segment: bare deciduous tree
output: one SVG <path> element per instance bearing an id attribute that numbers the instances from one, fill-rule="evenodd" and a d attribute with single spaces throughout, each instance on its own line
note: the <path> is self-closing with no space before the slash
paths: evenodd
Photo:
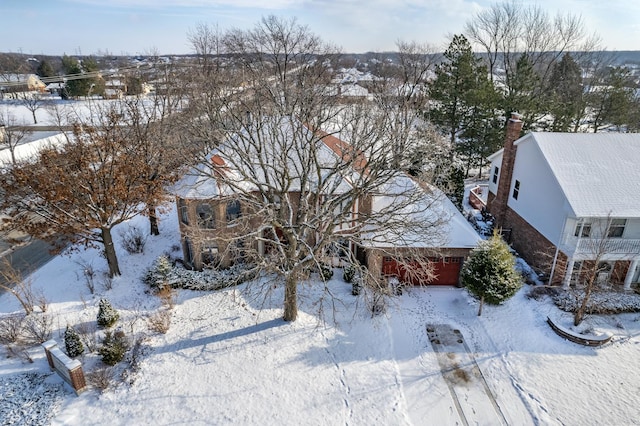
<path id="1" fill-rule="evenodd" d="M 285 20 L 269 16 L 249 31 L 233 30 L 224 35 L 224 48 L 234 68 L 242 77 L 242 85 L 209 92 L 210 102 L 200 106 L 214 105 L 218 107 L 193 112 L 199 125 L 220 136 L 217 150 L 203 158 L 199 172 L 213 178 L 219 191 L 219 200 L 239 201 L 242 208 L 242 218 L 228 223 L 234 226 L 216 233 L 227 247 L 240 238 L 256 244 L 240 246 L 245 258 L 256 259 L 259 269 L 273 272 L 284 280 L 284 320 L 295 321 L 298 312 L 298 285 L 313 269 L 320 270 L 330 261 L 330 250 L 340 245 L 380 247 L 394 257 L 416 255 L 411 249 L 418 242 L 438 248 L 434 230 L 443 220 L 444 212 L 429 209 L 438 202 L 438 195 L 418 186 L 412 179 L 389 166 L 388 143 L 394 143 L 395 133 L 388 134 L 394 115 L 368 104 L 340 102 L 338 94 L 328 89 L 333 70 L 332 61 L 337 51 L 294 20 Z M 381 292 L 379 271 L 372 271 L 366 278 Z M 396 246 L 409 247 L 402 255 L 394 250 Z M 424 272 L 429 270 L 428 261 L 424 258 Z M 228 232 L 236 226 L 240 228 L 239 232 Z"/>
<path id="2" fill-rule="evenodd" d="M 114 226 L 140 213 L 141 205 L 149 199 L 145 191 L 145 178 L 148 165 L 138 146 L 133 142 L 128 127 L 122 125 L 122 113 L 112 105 L 105 107 L 94 105 L 95 109 L 86 121 L 77 123 L 72 136 L 61 146 L 44 148 L 33 158 L 16 164 L 1 177 L 6 196 L 2 201 L 4 208 L 10 208 L 14 214 L 14 222 L 17 227 L 31 235 L 57 242 L 60 235 L 72 240 L 102 245 L 108 263 L 110 276 L 121 275 L 111 232 Z"/>

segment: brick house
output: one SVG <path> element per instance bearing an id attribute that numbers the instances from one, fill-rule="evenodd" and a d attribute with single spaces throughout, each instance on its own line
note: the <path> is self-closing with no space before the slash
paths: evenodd
<path id="1" fill-rule="evenodd" d="M 626 290 L 639 281 L 640 241 L 640 191 L 638 191 L 640 155 L 640 134 L 531 132 L 520 138 L 522 123 L 515 114 L 508 122 L 504 148 L 489 157 L 491 163 L 487 209 L 496 219 L 496 226 L 502 229 L 506 239 L 537 270 L 547 276 L 550 283 L 568 286 L 578 277 L 583 266 L 598 257 L 607 271 L 600 279 L 623 285 Z"/>
<path id="2" fill-rule="evenodd" d="M 256 197 L 260 194 L 247 187 L 241 195 L 215 177 L 221 173 L 232 174 L 229 163 L 221 152 L 214 152 L 208 158 L 206 163 L 201 164 L 181 179 L 174 187 L 185 264 L 195 269 L 211 266 L 227 267 L 251 253 L 262 257 L 269 252 L 269 238 L 278 238 L 278 235 L 264 235 L 261 215 L 244 202 L 249 197 Z M 437 228 L 438 241 L 417 235 L 405 246 L 391 246 L 372 229 L 367 242 L 358 244 L 347 238 L 337 243 L 331 258 L 332 266 L 343 266 L 345 252 L 351 254 L 368 267 L 370 271 L 379 271 L 380 275 L 393 275 L 416 284 L 426 284 L 406 275 L 403 268 L 394 259 L 406 252 L 420 252 L 432 261 L 437 276 L 428 284 L 457 284 L 461 265 L 471 249 L 476 246 L 480 238 L 463 216 L 441 192 L 430 187 L 424 190 L 425 197 L 430 197 L 430 206 L 448 219 Z M 358 220 L 385 203 L 385 195 L 361 196 L 351 207 L 350 213 L 333 229 L 334 234 L 348 233 L 350 227 L 355 226 Z M 323 155 L 342 155 L 348 144 L 334 136 L 324 134 L 321 138 Z M 287 196 L 296 208 L 299 204 L 300 194 L 293 186 Z M 407 176 L 399 174 L 398 178 L 404 184 L 419 185 Z M 364 158 L 357 158 L 353 166 L 359 168 L 363 167 Z M 349 185 L 341 190 L 351 190 L 350 179 L 345 179 L 340 185 Z"/>

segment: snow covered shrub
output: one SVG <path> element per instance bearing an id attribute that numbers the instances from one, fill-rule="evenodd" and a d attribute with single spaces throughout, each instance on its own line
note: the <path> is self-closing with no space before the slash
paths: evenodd
<path id="1" fill-rule="evenodd" d="M 479 243 L 477 247 L 472 250 L 468 260 L 464 263 L 461 273 L 461 282 L 474 296 L 480 299 L 480 304 L 478 313 L 479 317 L 482 312 L 483 303 L 499 304 L 513 296 L 522 284 L 522 278 L 515 268 L 515 259 L 508 246 L 495 231 L 492 237 Z"/>
<path id="2" fill-rule="evenodd" d="M 126 250 L 130 254 L 143 253 L 146 242 L 146 237 L 143 233 L 139 228 L 134 226 L 130 226 L 126 232 L 121 233 L 121 244 L 122 248 Z"/>
<path id="3" fill-rule="evenodd" d="M 143 282 L 155 289 L 160 289 L 169 285 L 169 278 L 174 268 L 170 261 L 168 256 L 162 255 L 155 260 L 153 265 L 146 273 L 143 279 Z"/>
<path id="4" fill-rule="evenodd" d="M 98 337 L 97 328 L 95 324 L 91 322 L 84 322 L 76 325 L 75 330 L 78 334 L 85 348 L 90 352 L 95 352 L 98 348 Z"/>
<path id="5" fill-rule="evenodd" d="M 102 298 L 99 302 L 99 308 L 97 316 L 97 324 L 101 327 L 108 328 L 114 325 L 119 318 L 119 314 L 116 309 L 113 308 L 110 303 L 107 299 Z"/>
<path id="6" fill-rule="evenodd" d="M 23 332 L 26 343 L 31 344 L 39 344 L 43 343 L 51 338 L 53 325 L 53 318 L 44 313 L 34 313 L 27 316 L 24 323 Z"/>
<path id="7" fill-rule="evenodd" d="M 86 376 L 88 384 L 92 387 L 102 392 L 108 389 L 112 385 L 114 380 L 114 375 L 112 367 L 101 367 L 87 373 Z"/>
<path id="8" fill-rule="evenodd" d="M 356 296 L 361 294 L 361 282 L 358 280 L 354 280 L 352 283 L 352 295 Z"/>
<path id="9" fill-rule="evenodd" d="M 162 306 L 168 309 L 172 309 L 175 305 L 175 290 L 169 286 L 166 285 L 158 290 L 157 295 L 160 299 Z"/>
<path id="10" fill-rule="evenodd" d="M 355 265 L 351 264 L 350 264 L 346 266 L 345 265 L 343 272 L 343 280 L 347 283 L 353 283 L 353 280 L 356 274 L 357 269 Z"/>
<path id="11" fill-rule="evenodd" d="M 64 333 L 64 341 L 67 354 L 69 357 L 74 358 L 80 355 L 84 352 L 84 346 L 78 333 L 74 328 L 67 325 L 66 329 Z"/>
<path id="12" fill-rule="evenodd" d="M 327 281 L 331 279 L 333 275 L 333 269 L 328 265 L 324 264 L 320 264 L 319 269 L 319 274 L 320 278 L 324 281 Z"/>
<path id="13" fill-rule="evenodd" d="M 162 334 L 166 334 L 170 328 L 171 318 L 171 312 L 167 310 L 161 310 L 151 315 L 148 319 L 148 328 L 152 331 L 157 332 Z"/>
<path id="14" fill-rule="evenodd" d="M 123 359 L 128 347 L 128 343 L 124 332 L 120 331 L 115 331 L 113 334 L 111 331 L 107 331 L 98 352 L 101 356 L 104 363 L 111 366 L 115 365 Z"/>
<path id="15" fill-rule="evenodd" d="M 164 285 L 167 285 L 174 289 L 178 288 L 201 291 L 207 291 L 216 290 L 240 284 L 256 277 L 256 273 L 249 264 L 237 264 L 227 269 L 221 270 L 208 270 L 198 271 L 188 270 L 180 265 L 176 265 L 172 266 L 170 261 L 164 256 L 160 256 L 142 278 L 143 282 L 156 290 Z"/>
<path id="16" fill-rule="evenodd" d="M 26 316 L 23 314 L 13 314 L 0 317 L 0 344 L 9 344 L 18 342 L 21 338 L 22 335 L 23 323 Z"/>
<path id="17" fill-rule="evenodd" d="M 633 293 L 610 291 L 601 291 L 593 292 L 586 307 L 586 314 L 610 314 L 640 312 L 640 295 Z M 584 296 L 584 289 L 559 290 L 553 297 L 554 302 L 558 308 L 564 311 L 575 313 L 580 306 Z"/>

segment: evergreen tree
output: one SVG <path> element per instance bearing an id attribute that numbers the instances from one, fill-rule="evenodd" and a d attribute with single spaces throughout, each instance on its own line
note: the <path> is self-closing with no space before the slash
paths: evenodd
<path id="1" fill-rule="evenodd" d="M 55 71 L 53 67 L 49 61 L 45 59 L 42 59 L 39 64 L 36 71 L 37 75 L 41 77 L 48 77 L 55 76 Z"/>
<path id="2" fill-rule="evenodd" d="M 581 68 L 569 53 L 566 53 L 559 62 L 554 65 L 549 79 L 550 111 L 554 118 L 551 130 L 558 132 L 564 132 L 572 130 L 577 130 L 579 123 L 579 119 L 584 108 L 582 73 Z"/>
<path id="3" fill-rule="evenodd" d="M 67 325 L 64 335 L 64 339 L 66 351 L 68 356 L 72 358 L 76 357 L 80 355 L 84 352 L 84 346 L 77 331 L 74 328 Z"/>
<path id="4" fill-rule="evenodd" d="M 476 58 L 467 39 L 461 35 L 455 35 L 444 55 L 445 61 L 436 68 L 436 78 L 430 86 L 430 95 L 434 103 L 428 114 L 429 119 L 448 137 L 457 150 L 467 160 L 467 170 L 471 167 L 484 163 L 484 159 L 500 142 L 500 126 L 497 117 L 498 95 L 488 77 L 486 68 L 482 65 L 480 59 Z"/>
<path id="5" fill-rule="evenodd" d="M 525 53 L 518 58 L 514 72 L 508 78 L 509 83 L 505 89 L 501 101 L 501 109 L 509 116 L 511 112 L 517 112 L 522 115 L 524 124 L 524 131 L 533 124 L 538 122 L 540 117 L 544 116 L 545 96 L 541 82 L 541 77 L 534 67 L 529 55 Z"/>
<path id="6" fill-rule="evenodd" d="M 102 327 L 108 328 L 114 325 L 119 318 L 119 313 L 115 310 L 107 299 L 102 298 L 99 302 L 99 310 L 97 316 L 97 324 Z"/>
<path id="7" fill-rule="evenodd" d="M 473 295 L 480 299 L 478 315 L 481 315 L 484 302 L 492 304 L 499 304 L 511 297 L 521 286 L 522 282 L 520 274 L 515 269 L 515 259 L 509 250 L 508 246 L 502 239 L 496 231 L 493 236 L 487 240 L 481 242 L 471 253 L 469 258 L 463 266 L 461 274 L 461 282 Z"/>
<path id="8" fill-rule="evenodd" d="M 115 365 L 123 359 L 129 345 L 124 332 L 120 331 L 113 333 L 111 331 L 107 331 L 104 338 L 101 346 L 98 350 L 98 352 L 101 356 L 104 363 L 111 366 Z"/>

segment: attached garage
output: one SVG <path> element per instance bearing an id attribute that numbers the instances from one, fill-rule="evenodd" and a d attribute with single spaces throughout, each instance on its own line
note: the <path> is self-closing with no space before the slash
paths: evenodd
<path id="1" fill-rule="evenodd" d="M 460 270 L 464 257 L 451 257 L 429 258 L 428 260 L 433 270 L 433 276 L 429 277 L 426 273 L 422 273 L 422 266 L 423 262 L 412 262 L 409 260 L 401 263 L 389 256 L 385 256 L 382 260 L 382 276 L 395 276 L 403 283 L 413 285 L 458 285 Z"/>

